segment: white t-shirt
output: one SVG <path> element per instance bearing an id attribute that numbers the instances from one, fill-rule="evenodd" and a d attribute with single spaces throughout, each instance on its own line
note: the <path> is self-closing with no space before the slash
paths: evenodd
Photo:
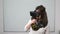
<path id="1" fill-rule="evenodd" d="M 49 30 L 48 25 L 44 28 L 40 28 L 40 29 L 36 31 L 32 30 L 31 26 L 29 30 L 30 31 L 29 34 L 49 34 Z M 31 18 L 26 25 L 24 29 L 26 32 L 27 30 L 26 26 L 31 23 Z"/>

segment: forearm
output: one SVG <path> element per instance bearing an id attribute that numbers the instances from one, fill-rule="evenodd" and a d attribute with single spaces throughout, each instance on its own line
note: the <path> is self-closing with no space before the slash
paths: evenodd
<path id="1" fill-rule="evenodd" d="M 25 28 L 25 32 L 26 31 L 30 29 L 30 24 L 26 24 Z"/>
<path id="2" fill-rule="evenodd" d="M 25 24 L 24 30 L 27 31 L 30 29 L 31 21 L 30 19 L 26 25 Z"/>
<path id="3" fill-rule="evenodd" d="M 36 20 L 34 19 L 32 20 L 28 20 L 30 21 L 26 24 L 25 29 L 25 31 L 29 30 L 31 26 L 31 24 L 36 22 Z"/>

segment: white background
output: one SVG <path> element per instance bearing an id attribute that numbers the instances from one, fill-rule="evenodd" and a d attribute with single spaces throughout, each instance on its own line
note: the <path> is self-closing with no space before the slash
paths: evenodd
<path id="1" fill-rule="evenodd" d="M 56 10 L 55 15 L 55 32 L 50 32 L 50 34 L 59 34 L 60 29 L 59 25 L 60 27 L 60 0 L 55 0 L 55 12 Z M 29 34 L 26 32 L 27 33 L 21 32 L 4 32 L 3 28 L 4 30 L 3 25 L 3 0 L 0 0 L 0 34 Z"/>
<path id="2" fill-rule="evenodd" d="M 42 5 L 46 7 L 46 9 L 48 17 L 48 22 L 50 27 L 50 31 L 54 31 L 54 25 L 55 27 L 54 22 L 54 20 L 55 16 L 54 18 L 55 14 L 54 16 L 55 11 L 54 8 L 55 10 L 54 1 L 55 0 L 4 0 L 4 8 L 3 6 L 4 10 L 4 13 L 3 11 L 4 14 L 3 13 L 4 16 L 4 31 L 24 31 L 24 26 L 26 25 L 30 18 L 30 16 L 29 12 L 34 10 L 37 6 Z"/>

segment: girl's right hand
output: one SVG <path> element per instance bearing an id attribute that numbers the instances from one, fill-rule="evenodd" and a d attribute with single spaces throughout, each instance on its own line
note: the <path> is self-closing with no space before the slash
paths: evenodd
<path id="1" fill-rule="evenodd" d="M 36 19 L 32 19 L 31 22 L 32 23 L 36 23 L 38 21 Z"/>

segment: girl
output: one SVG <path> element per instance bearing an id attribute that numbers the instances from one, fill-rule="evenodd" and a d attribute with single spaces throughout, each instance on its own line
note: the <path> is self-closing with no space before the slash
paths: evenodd
<path id="1" fill-rule="evenodd" d="M 38 16 L 40 17 L 36 17 L 36 19 L 33 17 L 31 17 L 31 18 L 27 24 L 26 23 L 25 29 L 26 31 L 30 30 L 29 34 L 49 34 L 48 23 L 47 14 L 44 6 L 42 5 L 38 6 L 37 6 L 35 10 L 35 12 L 36 12 L 42 15 Z M 31 24 L 36 23 L 38 21 L 42 21 L 43 27 L 41 28 L 38 29 L 40 30 L 35 31 L 32 29 Z"/>

